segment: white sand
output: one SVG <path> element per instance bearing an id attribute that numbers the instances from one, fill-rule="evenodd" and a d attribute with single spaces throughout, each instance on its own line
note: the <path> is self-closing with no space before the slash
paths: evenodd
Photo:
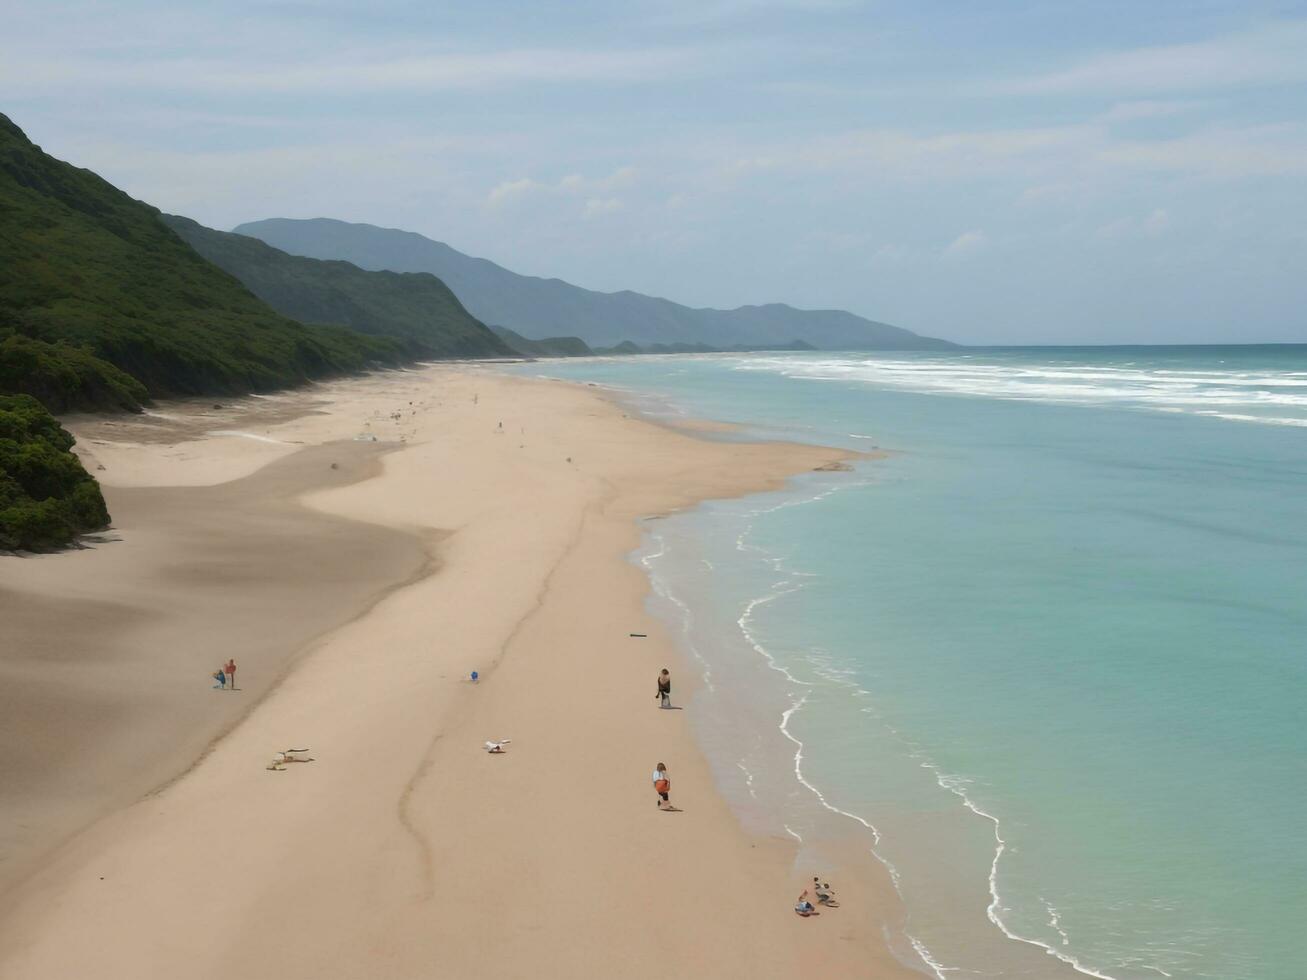
<path id="1" fill-rule="evenodd" d="M 244 430 L 293 446 L 348 439 L 364 430 L 406 445 L 383 458 L 379 477 L 306 495 L 314 510 L 413 534 L 432 548 L 440 566 L 319 639 L 280 684 L 178 781 L 98 822 L 50 855 L 11 894 L 0 928 L 0 977 L 42 978 L 613 977 L 919 976 L 892 961 L 880 936 L 899 911 L 887 877 L 865 854 L 851 854 L 838 879 L 845 907 L 802 921 L 790 909 L 804 877 L 790 843 L 746 837 L 718 794 L 690 733 L 690 712 L 659 712 L 651 690 L 658 667 L 672 666 L 682 701 L 689 685 L 666 634 L 642 609 L 649 583 L 625 557 L 638 541 L 637 517 L 777 485 L 790 475 L 839 460 L 840 452 L 803 446 L 704 441 L 632 418 L 586 388 L 507 377 L 467 366 L 383 375 L 316 388 L 315 415 Z M 107 482 L 120 486 L 204 484 L 249 474 L 284 446 L 222 435 L 183 443 L 85 444 Z M 680 814 L 656 811 L 648 774 L 657 760 L 667 762 Z M 317 761 L 266 771 L 274 751 L 309 746 Z M 343 554 L 323 574 L 351 576 L 351 556 Z M 483 740 L 512 738 L 503 756 L 484 753 Z M 250 574 L 251 603 L 262 585 Z"/>

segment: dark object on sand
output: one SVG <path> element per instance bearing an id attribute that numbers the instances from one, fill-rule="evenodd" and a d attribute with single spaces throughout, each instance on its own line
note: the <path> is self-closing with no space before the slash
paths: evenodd
<path id="1" fill-rule="evenodd" d="M 813 877 L 813 891 L 817 898 L 819 905 L 834 908 L 839 907 L 839 903 L 835 898 L 830 888 L 829 883 L 822 883 L 818 877 Z"/>
<path id="2" fill-rule="evenodd" d="M 796 913 L 802 917 L 808 917 L 819 914 L 813 905 L 808 899 L 809 892 L 805 888 L 796 902 L 794 909 Z"/>
<path id="3" fill-rule="evenodd" d="M 660 699 L 660 708 L 667 709 L 671 708 L 670 696 L 671 692 L 671 684 L 670 673 L 665 667 L 659 675 L 657 679 L 657 688 L 656 699 Z"/>
<path id="4" fill-rule="evenodd" d="M 646 638 L 648 634 L 640 633 L 629 633 L 627 636 L 637 638 Z"/>

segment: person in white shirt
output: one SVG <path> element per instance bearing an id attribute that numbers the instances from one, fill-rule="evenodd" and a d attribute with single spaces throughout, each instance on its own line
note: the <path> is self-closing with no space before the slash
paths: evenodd
<path id="1" fill-rule="evenodd" d="M 670 808 L 669 794 L 670 788 L 670 780 L 664 763 L 659 762 L 652 774 L 653 785 L 658 798 L 656 802 L 659 809 Z"/>

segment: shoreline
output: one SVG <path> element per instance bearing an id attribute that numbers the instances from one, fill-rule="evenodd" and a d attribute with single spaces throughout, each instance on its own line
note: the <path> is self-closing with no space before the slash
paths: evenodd
<path id="1" fill-rule="evenodd" d="M 695 440 L 631 418 L 578 386 L 516 378 L 462 367 L 429 369 L 317 389 L 373 389 L 373 405 L 427 390 L 443 431 L 427 431 L 414 412 L 409 445 L 384 457 L 378 479 L 306 495 L 309 508 L 400 529 L 443 528 L 442 570 L 399 588 L 326 637 L 212 751 L 158 794 L 103 821 L 65 847 L 24 888 L 58 911 L 36 912 L 37 900 L 0 925 L 0 956 L 37 978 L 86 965 L 56 941 L 62 923 L 74 922 L 103 966 L 162 930 L 171 939 L 150 957 L 156 976 L 178 967 L 195 976 L 316 976 L 385 964 L 392 975 L 416 975 L 433 956 L 455 975 L 545 975 L 530 945 L 472 940 L 484 914 L 449 898 L 448 887 L 495 895 L 497 923 L 566 937 L 581 914 L 587 939 L 557 954 L 575 970 L 618 969 L 629 976 L 712 970 L 714 961 L 772 976 L 814 963 L 844 975 L 921 976 L 890 958 L 878 933 L 895 900 L 874 869 L 839 887 L 846 907 L 805 923 L 793 915 L 794 853 L 786 842 L 749 839 L 714 788 L 705 759 L 678 718 L 637 721 L 629 683 L 643 691 L 672 648 L 661 625 L 642 609 L 650 580 L 627 558 L 640 543 L 638 517 L 783 485 L 788 476 L 853 455 L 815 447 Z M 241 934 L 286 907 L 308 909 L 296 919 L 332 953 L 295 956 L 274 940 L 257 937 L 242 950 L 224 950 L 213 938 L 215 921 Z M 671 755 L 677 799 L 690 813 L 638 817 L 630 799 L 647 806 L 645 755 Z M 263 771 L 258 745 L 279 730 L 331 756 L 276 777 Z M 316 415 L 252 434 L 311 438 L 358 422 L 335 417 L 340 398 Z M 207 839 L 205 828 L 252 851 L 233 868 L 191 841 Z M 180 907 L 182 867 L 245 895 L 224 900 L 216 883 Z M 486 737 L 514 737 L 514 745 L 489 768 L 476 745 Z M 411 649 L 414 632 L 458 638 L 458 651 Z M 708 880 L 729 891 L 730 907 L 696 908 Z M 279 844 L 262 840 L 257 830 L 282 824 L 303 832 Z M 651 909 L 673 931 L 660 938 L 638 925 Z M 375 674 L 359 671 L 360 651 L 391 661 Z M 107 462 L 111 470 L 151 453 L 137 445 Z M 330 828 L 369 827 L 376 839 L 343 839 Z M 651 871 L 640 834 L 660 848 L 662 866 Z M 479 686 L 454 682 L 470 662 L 481 666 Z M 91 867 L 111 870 L 116 886 L 83 880 Z M 499 414 L 522 432 L 501 437 L 488 420 Z M 373 412 L 374 430 L 398 436 L 402 427 Z M 610 653 L 621 642 L 640 659 L 639 669 Z M 548 788 L 524 777 L 543 766 L 553 774 Z M 148 874 L 165 852 L 171 856 L 165 876 Z M 513 489 L 504 502 L 487 499 L 489 487 Z M 468 391 L 484 397 L 486 411 L 465 403 Z M 164 471 L 209 466 L 184 459 Z M 300 786 L 304 796 L 283 793 L 277 784 Z M 648 632 L 636 649 L 625 632 Z M 766 937 L 757 936 L 759 922 L 776 922 Z M 330 870 L 310 856 L 332 853 Z M 350 717 L 360 702 L 368 724 Z M 450 473 L 471 485 L 445 486 Z"/>
<path id="2" fill-rule="evenodd" d="M 748 738 L 723 738 L 723 730 L 701 733 L 704 750 L 737 763 L 717 767 L 718 784 L 747 827 L 760 834 L 781 829 L 799 841 L 801 859 L 805 852 L 847 854 L 833 861 L 808 859 L 814 867 L 847 866 L 849 854 L 870 851 L 891 876 L 900 899 L 899 870 L 880 848 L 881 830 L 861 807 L 840 801 L 840 785 L 826 783 L 806 771 L 824 743 L 810 744 L 790 729 L 791 717 L 810 709 L 807 682 L 797 679 L 768 652 L 770 641 L 753 633 L 752 610 L 801 587 L 806 572 L 790 567 L 782 552 L 762 554 L 757 544 L 747 543 L 757 518 L 776 510 L 809 504 L 861 485 L 856 468 L 842 462 L 796 479 L 768 499 L 756 500 L 756 494 L 731 500 L 709 519 L 671 532 L 649 529 L 650 546 L 635 555 L 655 581 L 655 590 L 666 606 L 659 614 L 703 673 L 724 674 L 728 685 L 749 688 Z M 907 945 L 895 949 L 902 962 L 919 963 L 936 976 L 958 969 L 975 969 L 978 961 L 1018 975 L 1103 976 L 1068 952 L 1023 934 L 1009 924 L 995 881 L 997 863 L 1008 846 L 996 819 L 964 793 L 938 780 L 940 788 L 960 798 L 965 808 L 984 820 L 993 844 L 986 859 L 988 876 L 979 882 L 985 894 L 973 908 L 951 908 L 953 914 L 973 917 L 995 931 L 995 959 L 937 962 L 931 947 L 910 929 L 907 907 L 899 936 Z M 652 404 L 655 424 L 712 439 L 767 439 L 776 437 L 747 423 L 693 416 L 669 397 L 589 380 L 618 405 L 637 412 Z M 707 554 L 689 542 L 714 535 L 724 520 L 738 550 L 756 552 L 777 578 L 756 595 L 729 590 L 708 602 L 702 597 L 713 592 L 713 576 L 704 577 L 699 562 L 733 580 L 750 572 L 728 555 Z M 855 462 L 889 459 L 899 453 L 879 448 L 871 452 L 848 451 Z M 692 559 L 671 559 L 668 571 L 658 571 L 650 559 L 665 559 L 669 548 L 690 553 Z M 854 471 L 853 480 L 814 481 L 821 472 Z M 735 703 L 715 706 L 737 722 L 747 714 Z M 802 787 L 799 801 L 781 799 L 788 784 Z M 798 810 L 800 835 L 780 815 Z M 729 618 L 704 615 L 713 606 L 731 610 Z M 754 788 L 770 781 L 764 804 Z M 734 648 L 741 638 L 751 650 L 744 656 Z M 926 916 L 938 920 L 941 909 L 926 907 Z M 705 660 L 696 647 L 713 650 L 713 657 Z M 818 811 L 814 820 L 801 812 L 806 808 Z"/>

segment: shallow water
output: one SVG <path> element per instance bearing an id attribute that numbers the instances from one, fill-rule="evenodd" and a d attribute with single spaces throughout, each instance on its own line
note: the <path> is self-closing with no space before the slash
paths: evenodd
<path id="1" fill-rule="evenodd" d="M 1307 347 L 969 351 L 965 354 L 768 354 L 546 362 L 526 371 L 620 386 L 650 411 L 739 421 L 755 432 L 892 453 L 849 474 L 811 474 L 785 492 L 720 503 L 650 525 L 641 559 L 655 577 L 658 610 L 678 629 L 709 680 L 699 722 L 721 781 L 750 823 L 812 841 L 822 813 L 838 810 L 893 869 L 908 912 L 908 939 L 946 974 L 1051 976 L 1052 961 L 1031 955 L 1032 943 L 1088 974 L 1120 978 L 1168 976 L 1298 980 L 1307 970 L 1296 930 L 1307 918 L 1307 727 L 1303 600 L 1307 580 Z"/>

